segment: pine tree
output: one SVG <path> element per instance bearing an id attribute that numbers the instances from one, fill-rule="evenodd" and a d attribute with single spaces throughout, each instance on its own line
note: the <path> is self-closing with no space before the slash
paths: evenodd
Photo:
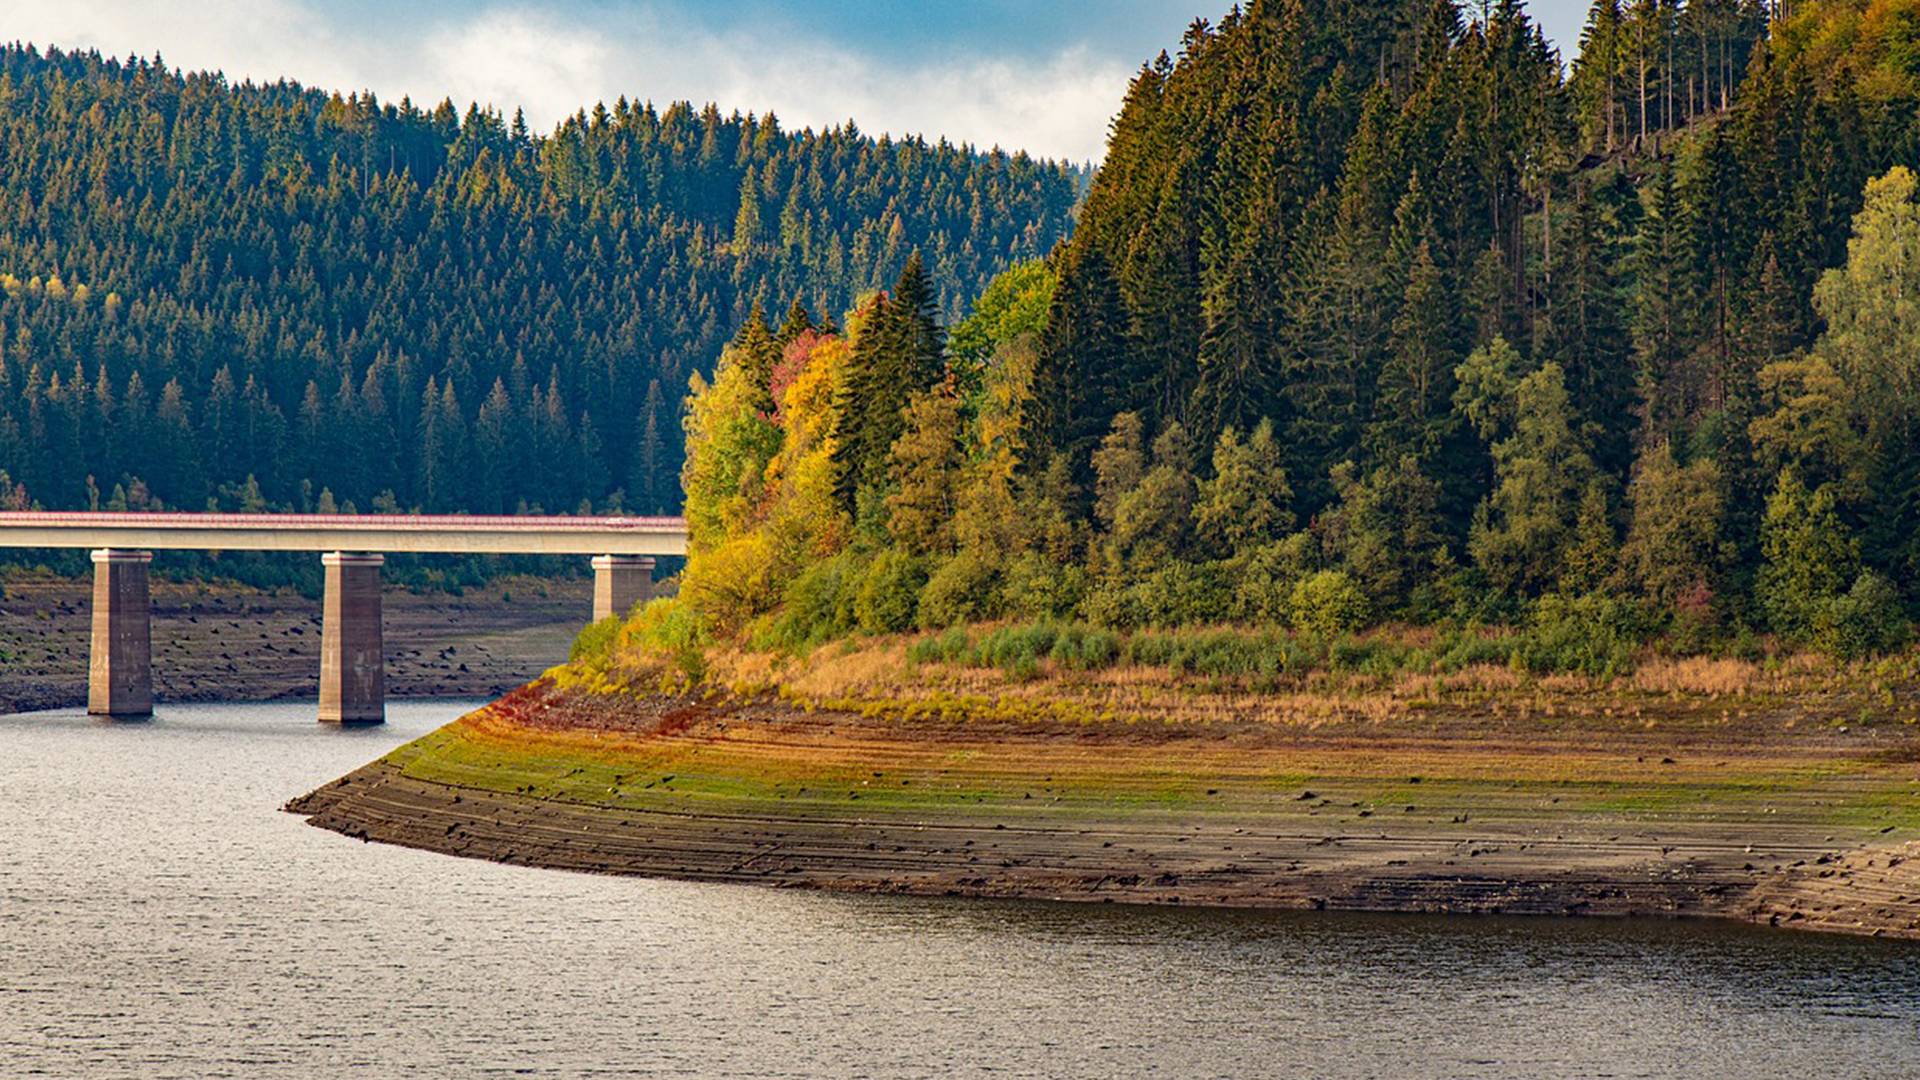
<path id="1" fill-rule="evenodd" d="M 510 492 L 516 494 L 521 490 L 511 467 L 520 450 L 512 444 L 511 426 L 514 409 L 503 379 L 496 379 L 488 396 L 481 406 L 473 430 L 474 471 L 472 501 L 475 508 L 482 513 L 504 513 L 510 508 L 506 500 Z"/>
<path id="2" fill-rule="evenodd" d="M 1630 415 L 1636 392 L 1631 347 L 1610 255 L 1613 245 L 1606 234 L 1597 203 L 1584 189 L 1576 200 L 1570 237 L 1556 282 L 1549 353 L 1566 374 L 1570 402 L 1582 427 L 1592 440 L 1595 463 L 1608 474 L 1623 476 L 1630 462 L 1632 432 L 1625 420 Z"/>
<path id="3" fill-rule="evenodd" d="M 1456 426 L 1449 410 L 1454 389 L 1453 372 L 1460 359 L 1456 351 L 1454 300 L 1433 257 L 1430 244 L 1424 238 L 1416 248 L 1378 387 L 1374 417 L 1366 435 L 1370 459 L 1383 463 L 1397 462 L 1402 456 L 1430 457 L 1438 452 Z"/>
<path id="4" fill-rule="evenodd" d="M 652 380 L 642 407 L 642 417 L 631 470 L 627 486 L 629 505 L 644 514 L 658 514 L 664 511 L 671 494 L 666 490 L 669 486 L 665 443 L 662 436 L 661 426 L 664 407 L 658 380 Z"/>
<path id="5" fill-rule="evenodd" d="M 1045 328 L 1040 336 L 1031 400 L 1023 414 L 1024 469 L 1042 470 L 1050 456 L 1061 455 L 1079 484 L 1086 474 L 1093 445 L 1111 429 L 1121 395 L 1114 384 L 1125 377 L 1128 343 L 1124 305 L 1101 251 L 1090 247 L 1063 267 Z"/>

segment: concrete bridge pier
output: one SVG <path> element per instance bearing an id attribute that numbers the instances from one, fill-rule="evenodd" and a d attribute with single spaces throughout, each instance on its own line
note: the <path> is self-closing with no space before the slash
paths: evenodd
<path id="1" fill-rule="evenodd" d="M 94 572 L 88 711 L 94 715 L 139 719 L 152 715 L 151 637 L 149 575 L 152 552 L 118 549 L 99 549 L 91 552 Z"/>
<path id="2" fill-rule="evenodd" d="M 325 574 L 319 712 L 321 723 L 384 724 L 384 664 L 381 601 L 381 568 L 385 562 L 382 554 L 331 552 L 322 555 Z"/>
<path id="3" fill-rule="evenodd" d="M 635 604 L 651 598 L 655 559 L 648 556 L 616 555 L 601 555 L 592 559 L 595 576 L 593 621 L 597 622 L 612 616 L 625 617 Z"/>

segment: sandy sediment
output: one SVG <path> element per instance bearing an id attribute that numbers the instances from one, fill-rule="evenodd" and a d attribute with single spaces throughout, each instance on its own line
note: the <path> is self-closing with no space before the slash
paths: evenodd
<path id="1" fill-rule="evenodd" d="M 1765 807 L 1702 806 L 1657 813 L 1599 812 L 1550 793 L 1578 788 L 1492 781 L 1450 785 L 1446 735 L 1417 744 L 1347 733 L 1294 734 L 1231 751 L 1244 765 L 1220 784 L 1171 803 L 1100 797 L 1137 781 L 1147 760 L 1156 785 L 1184 759 L 1210 771 L 1211 739 L 1157 745 L 1101 743 L 1097 734 L 1036 731 L 1012 738 L 1014 758 L 1032 763 L 1032 774 L 1011 774 L 937 724 L 903 727 L 856 714 L 795 710 L 774 703 L 593 699 L 535 687 L 289 804 L 313 824 L 351 837 L 494 861 L 588 872 L 885 893 L 1395 912 L 1723 918 L 1802 928 L 1920 939 L 1920 848 L 1886 827 L 1838 825 L 1826 811 L 1862 791 L 1857 777 L 1827 778 L 1801 790 L 1761 792 Z M 1427 773 L 1417 804 L 1364 797 L 1364 776 L 1296 776 L 1288 762 L 1336 772 L 1344 759 L 1380 774 Z M 871 767 L 872 783 L 946 789 L 953 797 L 889 803 L 871 788 L 818 797 Z M 780 772 L 759 795 L 716 794 L 713 785 L 747 771 Z M 1458 735 L 1461 764 L 1488 749 Z M 1079 784 L 1068 773 L 1098 763 L 1099 779 Z M 809 761 L 786 772 L 744 761 Z"/>

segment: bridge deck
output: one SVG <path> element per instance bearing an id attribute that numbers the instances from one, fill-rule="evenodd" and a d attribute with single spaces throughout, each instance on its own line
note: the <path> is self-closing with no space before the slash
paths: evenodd
<path id="1" fill-rule="evenodd" d="M 335 551 L 683 556 L 688 542 L 683 518 L 599 517 L 302 515 L 244 514 L 0 512 L 0 547 L 33 549 L 106 548 L 177 550 Z"/>

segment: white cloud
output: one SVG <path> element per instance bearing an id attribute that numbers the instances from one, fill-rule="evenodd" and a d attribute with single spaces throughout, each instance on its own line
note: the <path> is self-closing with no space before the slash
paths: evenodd
<path id="1" fill-rule="evenodd" d="M 1131 71 L 1125 67 L 1093 56 L 1083 50 L 1072 50 L 1040 63 L 1023 65 L 997 59 L 959 58 L 904 71 L 851 56 L 824 56 L 774 65 L 739 65 L 725 86 L 728 99 L 769 102 L 785 120 L 819 126 L 852 117 L 865 131 L 919 134 L 1079 160 L 1098 159 L 1103 153 L 1109 117 L 1117 108 Z"/>
<path id="2" fill-rule="evenodd" d="M 516 11 L 493 11 L 466 24 L 440 29 L 424 42 L 424 66 L 412 81 L 437 80 L 434 86 L 415 89 L 416 99 L 450 97 L 458 102 L 477 101 L 511 114 L 515 108 L 524 108 L 533 123 L 545 127 L 602 97 L 614 69 L 610 44 L 595 34 L 545 21 Z"/>
<path id="3" fill-rule="evenodd" d="M 368 49 L 358 48 L 338 37 L 324 19 L 296 0 L 198 0 L 191 6 L 123 0 L 12 0 L 1 32 L 15 40 L 70 49 L 96 49 L 115 57 L 162 55 L 169 65 L 193 69 L 223 69 L 234 79 L 269 81 L 284 77 L 325 85 L 360 86 Z"/>
<path id="4" fill-rule="evenodd" d="M 493 7 L 455 21 L 394 10 L 376 22 L 326 15 L 310 0 L 200 0 L 185 10 L 148 0 L 12 0 L 4 34 L 35 44 L 98 49 L 113 56 L 162 54 L 171 66 L 224 70 L 233 80 L 284 78 L 343 91 L 369 87 L 388 99 L 410 94 L 416 102 L 477 101 L 508 113 L 523 107 L 536 129 L 604 99 L 717 101 L 724 110 L 775 111 L 787 126 L 829 126 L 852 118 L 868 133 L 918 134 L 1078 160 L 1101 157 L 1109 118 L 1118 105 L 1132 67 L 1077 47 L 1033 62 L 964 55 L 877 58 L 820 38 L 800 39 L 789 29 L 762 37 L 695 26 L 685 11 L 595 7 L 593 19 L 513 7 Z"/>

